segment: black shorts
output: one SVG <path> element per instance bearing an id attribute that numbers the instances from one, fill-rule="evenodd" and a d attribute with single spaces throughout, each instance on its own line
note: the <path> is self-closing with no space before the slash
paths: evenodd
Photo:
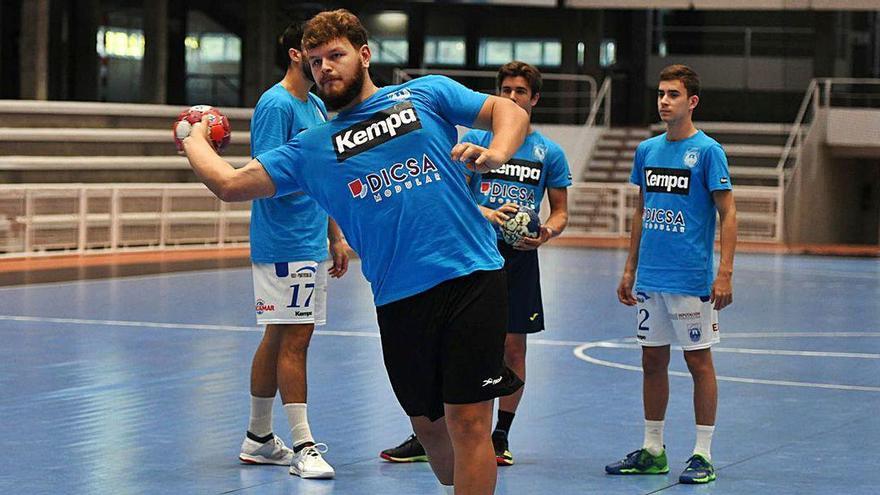
<path id="1" fill-rule="evenodd" d="M 504 344 L 507 326 L 507 295 L 504 270 L 476 272 L 447 281 L 413 296 L 377 307 L 377 313 L 385 365 L 396 397 L 408 416 L 426 416 L 432 421 L 444 416 L 444 404 L 469 404 L 489 400 L 515 392 L 524 384 L 504 363 Z"/>
<path id="2" fill-rule="evenodd" d="M 537 250 L 523 251 L 514 249 L 503 241 L 498 241 L 498 248 L 505 260 L 504 268 L 507 274 L 509 306 L 508 333 L 526 334 L 539 332 L 544 330 L 544 315 L 541 292 L 540 275 Z"/>

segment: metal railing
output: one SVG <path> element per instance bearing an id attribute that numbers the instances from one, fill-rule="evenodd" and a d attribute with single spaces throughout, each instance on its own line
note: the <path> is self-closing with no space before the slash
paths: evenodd
<path id="1" fill-rule="evenodd" d="M 597 81 L 592 76 L 580 74 L 566 74 L 542 73 L 544 87 L 541 92 L 541 103 L 533 109 L 533 114 L 552 119 L 555 117 L 565 123 L 585 123 L 597 96 Z M 404 69 L 396 68 L 393 73 L 393 84 L 399 84 L 423 75 L 443 75 L 458 80 L 477 80 L 476 84 L 469 82 L 465 85 L 477 91 L 492 94 L 496 93 L 495 82 L 497 71 L 408 68 Z M 566 88 L 566 83 L 575 85 L 575 89 Z"/>
<path id="2" fill-rule="evenodd" d="M 606 128 L 611 126 L 611 97 L 612 79 L 608 75 L 604 80 L 594 100 L 589 113 L 586 124 L 589 127 L 596 126 L 597 119 L 601 108 L 602 114 L 601 126 Z"/>
<path id="3" fill-rule="evenodd" d="M 801 160 L 801 151 L 802 145 L 809 131 L 809 125 L 820 109 L 834 106 L 875 108 L 880 105 L 880 79 L 860 78 L 819 78 L 811 80 L 808 86 L 783 150 L 776 167 L 779 183 L 787 188 L 789 183 Z M 871 88 L 868 92 L 852 91 L 856 87 Z M 835 87 L 840 88 L 846 88 L 835 93 Z"/>
<path id="4" fill-rule="evenodd" d="M 584 235 L 600 237 L 626 237 L 631 231 L 631 217 L 639 196 L 639 187 L 629 184 L 616 184 L 574 183 L 569 190 L 569 223 L 564 234 L 569 236 Z M 782 238 L 782 198 L 779 187 L 740 186 L 736 188 L 736 194 L 738 225 L 738 239 L 757 241 L 780 242 Z"/>
<path id="5" fill-rule="evenodd" d="M 113 252 L 136 249 L 165 249 L 179 247 L 245 245 L 249 237 L 249 203 L 225 203 L 219 200 L 201 183 L 187 184 L 39 184 L 5 185 L 0 188 L 0 257 L 71 252 Z"/>

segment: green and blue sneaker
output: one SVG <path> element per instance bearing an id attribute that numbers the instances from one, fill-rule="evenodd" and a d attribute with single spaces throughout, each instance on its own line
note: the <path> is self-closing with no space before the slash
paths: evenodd
<path id="1" fill-rule="evenodd" d="M 713 482 L 716 478 L 715 470 L 711 462 L 700 454 L 694 454 L 687 460 L 687 466 L 682 473 L 679 478 L 680 483 L 687 484 L 699 484 Z"/>
<path id="2" fill-rule="evenodd" d="M 614 475 L 632 475 L 655 474 L 665 474 L 669 472 L 669 468 L 665 449 L 657 456 L 652 455 L 647 449 L 643 448 L 630 453 L 623 459 L 617 462 L 610 464 L 605 467 L 606 473 Z"/>

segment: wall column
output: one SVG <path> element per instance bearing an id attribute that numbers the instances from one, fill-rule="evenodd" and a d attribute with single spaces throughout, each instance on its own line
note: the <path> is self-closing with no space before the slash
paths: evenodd
<path id="1" fill-rule="evenodd" d="M 23 0 L 21 15 L 20 62 L 20 90 L 22 99 L 29 99 L 44 100 L 48 99 L 48 71 L 49 49 L 49 0 Z"/>

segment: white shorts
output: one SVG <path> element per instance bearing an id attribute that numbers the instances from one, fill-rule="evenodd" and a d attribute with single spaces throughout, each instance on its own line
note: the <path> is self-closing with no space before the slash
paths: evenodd
<path id="1" fill-rule="evenodd" d="M 255 311 L 258 325 L 277 324 L 308 324 L 323 325 L 326 321 L 327 274 L 330 262 L 298 261 L 286 263 L 254 263 L 252 267 L 255 296 Z"/>
<path id="2" fill-rule="evenodd" d="M 644 292 L 640 291 L 635 294 L 638 301 L 637 337 L 640 344 L 647 347 L 662 346 L 677 343 L 686 351 L 708 348 L 720 341 L 718 326 L 718 315 L 708 297 L 702 298 L 694 296 L 656 292 Z"/>

